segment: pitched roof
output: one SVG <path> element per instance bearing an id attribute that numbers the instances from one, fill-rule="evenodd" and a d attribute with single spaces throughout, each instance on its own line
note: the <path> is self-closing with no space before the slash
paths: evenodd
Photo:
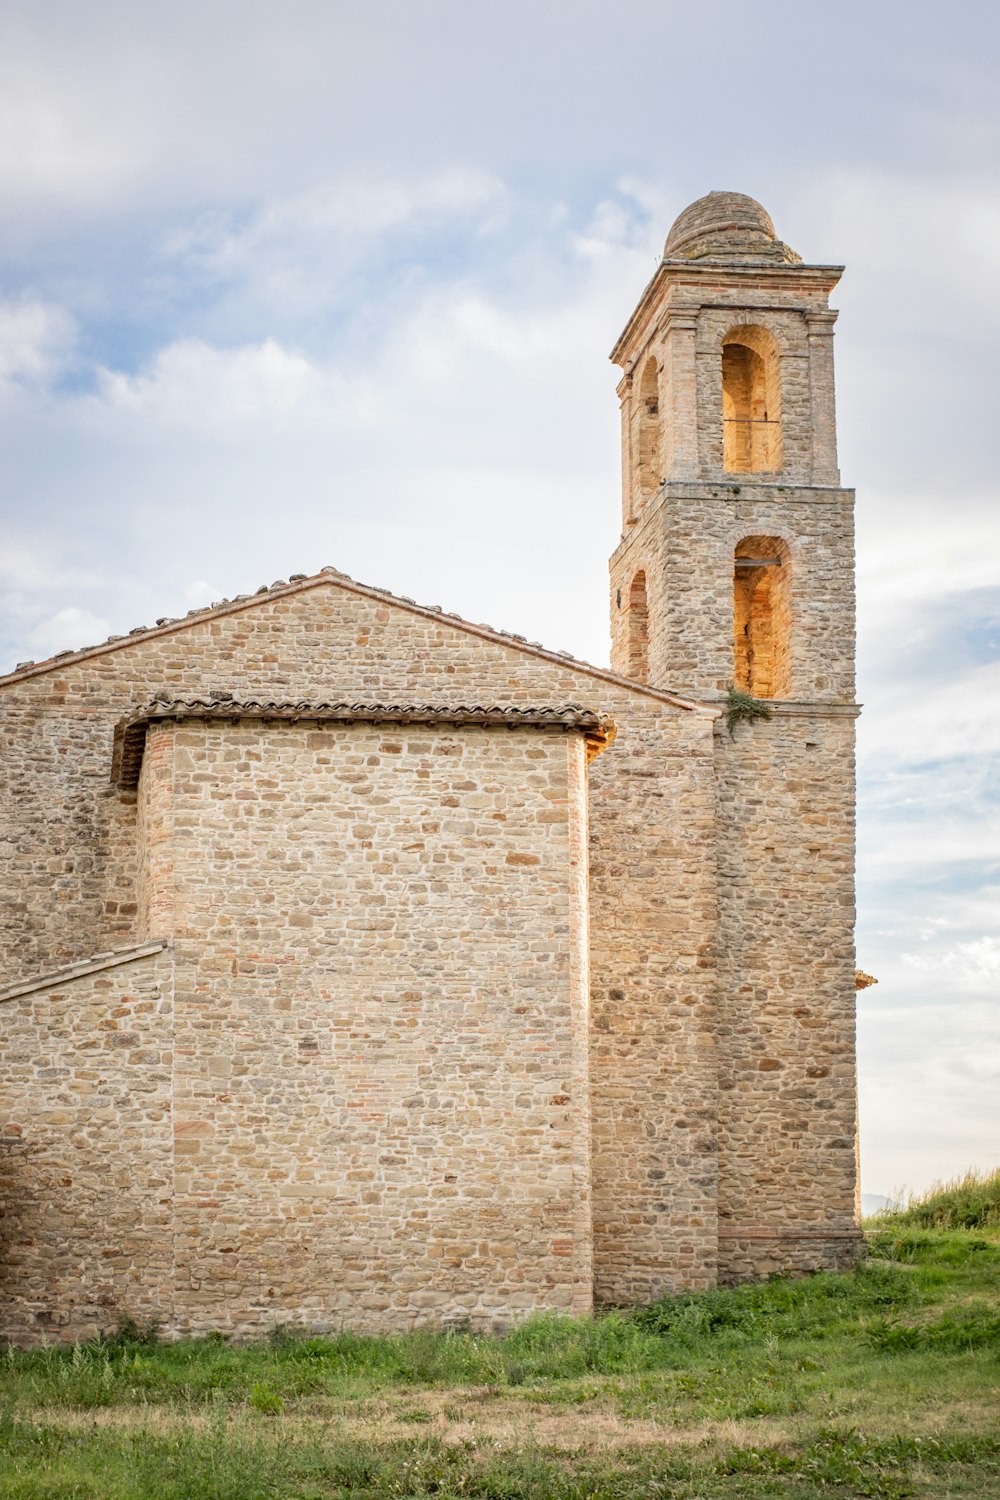
<path id="1" fill-rule="evenodd" d="M 447 620 L 454 628 L 563 666 L 569 664 L 573 670 L 675 706 L 716 718 L 721 710 L 687 697 L 640 683 L 612 671 L 576 659 L 568 652 L 551 650 L 520 635 L 469 621 L 438 606 L 419 605 L 411 598 L 363 584 L 328 565 L 312 575 L 292 574 L 289 579 L 260 586 L 255 592 L 217 601 L 210 606 L 190 610 L 182 617 L 160 617 L 152 627 L 137 626 L 124 635 L 113 635 L 93 646 L 59 652 L 43 661 L 21 661 L 12 672 L 0 675 L 0 688 L 94 657 L 127 648 L 141 639 L 168 635 L 209 620 L 252 609 L 261 604 L 324 585 L 331 586 L 421 615 Z"/>
<path id="2" fill-rule="evenodd" d="M 554 728 L 584 732 L 591 752 L 596 754 L 615 738 L 615 721 L 577 704 L 529 706 L 488 706 L 383 704 L 241 700 L 220 694 L 207 699 L 156 699 L 122 719 L 115 727 L 111 777 L 120 787 L 134 787 L 138 782 L 147 729 L 152 722 L 195 719 L 306 722 L 441 724 L 460 726 Z"/>

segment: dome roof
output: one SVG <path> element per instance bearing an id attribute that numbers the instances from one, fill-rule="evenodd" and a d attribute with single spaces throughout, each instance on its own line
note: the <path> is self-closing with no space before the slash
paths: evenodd
<path id="1" fill-rule="evenodd" d="M 714 191 L 692 203 L 676 219 L 668 234 L 664 250 L 665 259 L 761 262 L 801 264 L 801 257 L 778 240 L 772 220 L 761 204 L 747 195 L 725 191 Z"/>

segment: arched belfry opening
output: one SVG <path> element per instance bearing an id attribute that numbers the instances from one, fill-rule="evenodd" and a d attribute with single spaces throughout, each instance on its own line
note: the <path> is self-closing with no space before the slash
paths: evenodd
<path id="1" fill-rule="evenodd" d="M 734 560 L 734 687 L 758 698 L 778 698 L 788 694 L 791 676 L 791 565 L 788 545 L 779 537 L 758 535 L 744 538 L 736 546 Z"/>
<path id="2" fill-rule="evenodd" d="M 779 472 L 782 467 L 782 434 L 780 361 L 777 346 L 772 336 L 765 328 L 747 324 L 732 330 L 723 340 L 722 355 L 723 454 L 725 471 L 731 473 Z"/>
<path id="3" fill-rule="evenodd" d="M 645 571 L 640 570 L 633 577 L 628 591 L 627 604 L 627 644 L 628 650 L 626 675 L 634 681 L 647 682 L 649 674 L 649 651 L 648 608 Z"/>
<path id="4" fill-rule="evenodd" d="M 639 391 L 637 446 L 637 484 L 640 500 L 644 501 L 654 494 L 661 482 L 661 426 L 659 408 L 659 369 L 655 357 L 650 356 L 643 367 Z"/>

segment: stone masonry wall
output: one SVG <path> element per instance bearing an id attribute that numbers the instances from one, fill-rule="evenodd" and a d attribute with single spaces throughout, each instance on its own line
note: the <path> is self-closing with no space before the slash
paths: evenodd
<path id="1" fill-rule="evenodd" d="M 696 347 L 696 367 L 700 466 L 703 476 L 715 478 L 724 476 L 722 376 L 723 342 L 727 335 L 737 334 L 741 326 L 764 327 L 774 340 L 779 371 L 781 440 L 781 479 L 790 483 L 809 484 L 812 477 L 812 388 L 809 365 L 809 347 L 806 318 L 802 310 L 761 311 L 742 300 L 746 292 L 742 287 L 739 307 L 713 307 L 699 312 Z M 739 484 L 740 475 L 725 475 Z"/>
<path id="2" fill-rule="evenodd" d="M 458 629 L 448 618 L 328 584 L 322 579 L 312 587 L 277 593 L 244 609 L 136 638 L 118 648 L 72 660 L 40 673 L 0 683 L 0 822 L 7 858 L 0 872 L 5 898 L 0 905 L 0 951 L 7 955 L 4 978 L 12 981 L 132 940 L 137 929 L 135 797 L 121 796 L 108 777 L 114 725 L 123 716 L 159 693 L 172 700 L 221 690 L 239 697 L 388 702 L 560 703 L 584 700 L 620 719 L 652 712 L 668 736 L 711 758 L 711 723 L 586 673 L 570 660 L 561 663 Z"/>
<path id="3" fill-rule="evenodd" d="M 140 793 L 148 804 L 149 886 L 173 889 L 175 973 L 174 1167 L 177 1292 L 172 1331 L 256 1332 L 289 1317 L 319 1327 L 391 1328 L 428 1320 L 508 1321 L 540 1306 L 581 1313 L 592 1303 L 585 963 L 579 960 L 586 913 L 580 866 L 585 793 L 583 739 L 557 731 L 260 722 L 156 724 L 149 733 Z M 174 836 L 159 838 L 158 820 L 167 812 Z"/>
<path id="4" fill-rule="evenodd" d="M 124 1311 L 141 1321 L 169 1317 L 173 1299 L 172 1192 L 172 995 L 170 954 L 162 953 L 58 982 L 0 1003 L 5 1062 L 0 1079 L 0 1337 L 26 1344 L 49 1338 L 86 1339 L 113 1325 Z"/>
<path id="5" fill-rule="evenodd" d="M 612 580 L 624 590 L 634 570 L 644 570 L 649 601 L 651 682 L 677 682 L 689 691 L 719 696 L 733 681 L 733 552 L 744 535 L 778 537 L 787 548 L 790 660 L 788 702 L 775 704 L 772 721 L 738 727 L 732 741 L 721 722 L 716 734 L 718 861 L 719 1278 L 844 1264 L 857 1256 L 854 998 L 853 550 L 851 492 L 789 490 L 755 483 L 728 490 L 711 486 L 667 486 L 614 556 Z M 620 621 L 613 586 L 614 662 L 619 665 L 627 648 L 627 624 Z"/>
<path id="6" fill-rule="evenodd" d="M 591 767 L 592 807 L 601 811 L 602 821 L 594 819 L 591 843 L 592 1090 L 593 1110 L 595 1298 L 604 1304 L 643 1302 L 675 1290 L 713 1286 L 716 1276 L 717 1191 L 715 926 L 716 922 L 714 777 L 712 767 L 669 732 L 676 719 L 658 722 L 652 717 L 637 721 Z"/>
<path id="7" fill-rule="evenodd" d="M 667 486 L 650 505 L 642 521 L 619 546 L 612 560 L 612 664 L 621 671 L 629 656 L 627 600 L 632 577 L 645 572 L 648 612 L 650 682 L 709 698 L 725 692 L 733 682 L 734 549 L 744 537 L 765 535 L 780 539 L 788 549 L 790 662 L 786 697 L 796 701 L 854 701 L 854 635 L 853 492 L 848 490 L 807 490 L 735 483 L 724 486 Z M 624 606 L 616 605 L 620 590 Z"/>
<path id="8" fill-rule="evenodd" d="M 838 487 L 832 353 L 834 314 L 826 306 L 838 269 L 800 266 L 760 270 L 743 265 L 685 267 L 664 263 L 613 356 L 627 372 L 622 384 L 624 422 L 632 421 L 639 372 L 652 352 L 659 362 L 664 482 L 641 510 L 626 506 L 626 529 L 611 562 L 612 664 L 626 672 L 630 658 L 628 599 L 637 575 L 646 583 L 649 681 L 717 703 L 739 676 L 734 650 L 734 553 L 745 537 L 759 540 L 744 553 L 781 557 L 781 571 L 768 578 L 782 658 L 768 685 L 781 696 L 771 721 L 716 730 L 718 918 L 718 1273 L 721 1280 L 849 1263 L 859 1252 L 856 1212 L 853 902 L 854 802 L 853 748 L 854 644 L 853 492 Z M 743 327 L 762 328 L 777 351 L 781 384 L 782 472 L 769 478 L 723 472 L 722 347 Z"/>
<path id="9" fill-rule="evenodd" d="M 719 1035 L 719 1182 L 720 1280 L 732 1280 L 779 1270 L 839 1266 L 857 1258 L 861 1239 L 855 1227 L 857 1181 L 854 986 L 853 709 L 776 710 L 771 721 L 737 725 L 732 740 L 722 727 L 717 735 L 720 840 Z"/>
<path id="10" fill-rule="evenodd" d="M 648 503 L 639 492 L 640 472 L 635 461 L 635 435 L 645 410 L 639 377 L 652 358 L 659 367 L 658 444 L 652 435 L 646 441 L 660 452 L 659 472 L 668 483 L 729 481 L 724 468 L 722 406 L 722 351 L 724 338 L 744 327 L 763 327 L 777 347 L 781 396 L 781 482 L 806 486 L 838 486 L 833 347 L 833 330 L 837 314 L 828 307 L 828 296 L 840 277 L 837 268 L 799 266 L 765 269 L 742 267 L 682 267 L 662 264 L 644 299 L 643 309 L 616 348 L 614 358 L 627 372 L 621 384 L 623 434 L 628 434 L 632 459 L 623 472 L 628 498 L 622 510 L 625 532 L 642 519 Z"/>
<path id="11" fill-rule="evenodd" d="M 1 685 L 0 740 L 8 777 L 0 788 L 9 888 L 0 912 L 0 945 L 8 956 L 8 979 L 17 979 L 137 938 L 136 800 L 115 790 L 108 778 L 114 723 L 157 692 L 173 699 L 217 689 L 243 696 L 391 701 L 532 703 L 582 701 L 616 717 L 618 738 L 590 767 L 590 875 L 595 1280 L 601 1301 L 628 1302 L 664 1289 L 712 1280 L 715 1262 L 714 1134 L 708 1105 L 716 1084 L 713 1044 L 715 884 L 714 795 L 711 718 L 680 709 L 586 670 L 462 630 L 443 616 L 321 581 L 314 586 L 277 592 L 245 609 L 197 621 Z"/>

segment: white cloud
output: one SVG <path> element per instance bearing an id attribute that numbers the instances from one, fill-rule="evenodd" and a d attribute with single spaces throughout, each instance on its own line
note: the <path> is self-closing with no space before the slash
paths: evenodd
<path id="1" fill-rule="evenodd" d="M 800 251 L 825 242 L 827 257 L 846 260 L 852 297 L 880 297 L 892 317 L 906 316 L 914 339 L 925 343 L 943 329 L 948 335 L 960 331 L 968 313 L 973 312 L 981 329 L 983 320 L 1000 312 L 1000 198 L 995 175 L 964 169 L 945 174 L 916 161 L 908 167 L 889 168 L 871 164 L 830 171 L 817 178 L 811 191 L 801 196 L 795 209 L 803 244 L 792 243 Z M 913 297 L 946 286 L 948 295 Z M 950 271 L 960 261 L 961 275 Z"/>
<path id="2" fill-rule="evenodd" d="M 877 631 L 919 608 L 919 618 L 927 619 L 929 603 L 970 590 L 1000 584 L 1000 523 L 995 494 L 984 490 L 977 494 L 962 494 L 959 503 L 947 503 L 945 517 L 942 513 L 943 499 L 933 504 L 907 503 L 906 525 L 902 525 L 892 495 L 860 495 L 858 588 L 867 627 Z"/>
<path id="3" fill-rule="evenodd" d="M 42 658 L 59 650 L 76 649 L 98 643 L 104 640 L 112 630 L 107 620 L 86 609 L 75 606 L 66 606 L 37 623 L 29 632 L 28 640 Z"/>
<path id="4" fill-rule="evenodd" d="M 885 772 L 889 767 L 949 759 L 993 755 L 1000 752 L 1000 662 L 990 662 L 947 680 L 906 681 L 889 685 L 883 680 L 876 702 L 866 708 L 863 727 L 859 736 L 859 765 Z"/>
<path id="5" fill-rule="evenodd" d="M 225 285 L 225 295 L 245 320 L 249 315 L 274 319 L 312 317 L 344 297 L 346 282 L 357 296 L 355 282 L 371 278 L 373 261 L 380 271 L 383 257 L 421 260 L 420 246 L 425 236 L 446 231 L 451 235 L 470 229 L 480 235 L 497 227 L 507 197 L 501 181 L 482 171 L 453 169 L 409 182 L 387 179 L 347 179 L 325 184 L 295 196 L 270 199 L 247 213 L 213 211 L 167 236 L 162 253 L 179 274 Z"/>
<path id="6" fill-rule="evenodd" d="M 88 81 L 66 60 L 8 24 L 0 38 L 0 187 L 9 202 L 21 198 L 79 204 L 105 195 L 109 190 L 121 187 L 136 172 L 141 154 L 137 124 L 143 112 L 143 88 L 134 68 Z M 133 129 L 122 129 L 116 123 L 112 99 L 131 114 Z"/>
<path id="7" fill-rule="evenodd" d="M 264 204 L 242 222 L 232 214 L 207 213 L 192 227 L 174 232 L 163 245 L 166 255 L 189 259 L 223 277 L 243 272 L 270 258 L 307 255 L 313 247 L 348 242 L 364 245 L 385 237 L 390 232 L 479 215 L 485 207 L 495 208 L 505 192 L 499 179 L 480 171 L 455 169 L 413 182 L 348 179 Z"/>
<path id="8" fill-rule="evenodd" d="M 104 369 L 99 372 L 99 396 L 82 402 L 82 409 L 100 420 L 108 413 L 123 414 L 147 427 L 174 426 L 219 435 L 251 429 L 258 434 L 320 426 L 330 430 L 346 421 L 365 421 L 367 401 L 364 387 L 273 339 L 229 349 L 215 347 L 192 337 L 165 346 L 136 374 Z"/>
<path id="9" fill-rule="evenodd" d="M 65 367 L 75 342 L 76 330 L 74 320 L 63 308 L 42 300 L 26 297 L 20 300 L 0 301 L 0 387 L 9 382 L 43 386 Z"/>
<path id="10" fill-rule="evenodd" d="M 205 607 L 225 596 L 223 590 L 207 580 L 200 578 L 191 581 L 184 585 L 181 592 L 184 601 L 188 608 L 200 608 Z"/>
<path id="11" fill-rule="evenodd" d="M 935 976 L 949 985 L 956 983 L 977 990 L 987 984 L 995 991 L 1000 984 L 1000 936 L 986 935 L 978 938 L 928 952 L 905 952 L 900 955 L 900 962 L 906 968 Z"/>
<path id="12" fill-rule="evenodd" d="M 78 569 L 55 566 L 50 558 L 40 549 L 35 549 L 4 542 L 0 544 L 0 584 L 11 593 L 38 592 L 92 585 L 97 581 L 95 575 Z"/>
<path id="13" fill-rule="evenodd" d="M 866 997 L 879 995 L 877 990 L 864 992 L 860 1005 L 859 1041 L 863 1063 L 860 1082 L 860 1107 L 862 1126 L 862 1178 L 866 1191 L 888 1192 L 904 1186 L 919 1193 L 937 1179 L 953 1177 L 969 1167 L 992 1168 L 1000 1162 L 1000 1017 L 992 994 L 979 998 L 956 998 L 943 974 L 936 984 L 937 1004 L 889 1007 Z"/>

